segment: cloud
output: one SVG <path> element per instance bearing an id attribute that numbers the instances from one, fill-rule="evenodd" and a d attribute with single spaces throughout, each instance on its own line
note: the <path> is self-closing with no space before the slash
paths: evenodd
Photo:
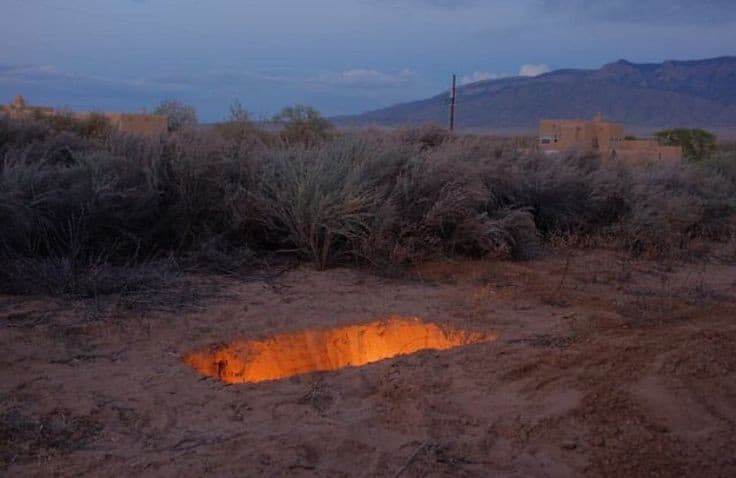
<path id="1" fill-rule="evenodd" d="M 575 15 L 600 21 L 617 22 L 646 22 L 678 24 L 687 23 L 726 23 L 736 20 L 736 9 L 732 0 L 608 0 L 517 0 L 516 4 L 520 5 L 530 13 L 536 15 L 542 13 L 546 16 L 566 16 Z M 499 4 L 500 0 L 363 0 L 368 3 L 402 5 L 414 5 L 418 7 L 434 7 L 448 9 L 459 9 L 477 7 L 493 7 Z"/>
<path id="2" fill-rule="evenodd" d="M 462 76 L 460 80 L 460 84 L 463 85 L 481 81 L 498 79 L 503 77 L 507 75 L 501 75 L 494 73 L 477 71 L 470 75 L 466 75 Z"/>
<path id="3" fill-rule="evenodd" d="M 83 83 L 112 84 L 123 85 L 133 87 L 138 87 L 143 86 L 147 83 L 145 79 L 141 78 L 134 79 L 126 78 L 117 78 L 94 75 L 81 74 L 58 70 L 54 65 L 0 65 L 0 81 L 12 81 L 18 83 L 62 82 L 66 81 Z"/>
<path id="4" fill-rule="evenodd" d="M 233 98 L 246 89 L 265 84 L 273 85 L 278 83 L 280 88 L 305 88 L 312 93 L 316 92 L 338 94 L 338 90 L 352 94 L 374 94 L 380 92 L 398 91 L 414 83 L 417 75 L 411 69 L 405 68 L 396 72 L 386 72 L 370 68 L 357 68 L 334 72 L 303 74 L 293 71 L 240 71 L 232 70 L 210 71 L 200 75 L 170 71 L 139 78 L 129 78 L 94 75 L 60 70 L 52 65 L 22 65 L 0 64 L 0 94 L 5 96 L 26 93 L 38 96 L 57 97 L 66 103 L 82 97 L 85 102 L 92 102 L 97 98 L 102 104 L 108 100 L 125 101 L 133 98 L 180 97 L 192 97 L 206 95 L 225 95 Z M 90 107 L 81 103 L 79 107 Z"/>
<path id="5" fill-rule="evenodd" d="M 541 75 L 549 72 L 550 70 L 549 66 L 542 64 L 525 64 L 520 67 L 519 76 L 528 77 L 532 77 Z"/>
<path id="6" fill-rule="evenodd" d="M 477 71 L 470 75 L 465 75 L 460 78 L 460 84 L 464 85 L 481 81 L 501 79 L 514 75 L 493 73 L 489 72 Z M 520 67 L 518 76 L 529 77 L 538 76 L 550 72 L 550 67 L 544 64 L 525 64 Z"/>
<path id="7" fill-rule="evenodd" d="M 127 110 L 132 101 L 144 103 L 149 103 L 155 99 L 190 92 L 191 88 L 172 78 L 153 79 L 141 78 L 128 78 L 85 74 L 61 70 L 52 65 L 6 65 L 0 65 L 0 104 L 17 94 L 23 94 L 31 102 L 41 101 L 48 105 L 69 107 L 81 110 L 114 109 Z"/>
<path id="8" fill-rule="evenodd" d="M 483 0 L 364 0 L 365 3 L 390 4 L 397 5 L 401 4 L 405 5 L 410 4 L 435 7 L 447 9 L 455 9 L 475 6 L 483 3 Z"/>
<path id="9" fill-rule="evenodd" d="M 385 87 L 394 87 L 403 86 L 411 82 L 414 76 L 414 72 L 410 69 L 406 68 L 394 74 L 390 73 L 385 73 L 374 69 L 362 68 L 358 68 L 335 73 L 328 73 L 320 75 L 316 80 L 320 83 L 342 86 L 368 88 Z"/>
<path id="10" fill-rule="evenodd" d="M 472 6 L 482 3 L 481 0 L 407 0 L 416 3 L 420 3 L 427 4 L 433 6 L 445 8 L 460 8 Z"/>
<path id="11" fill-rule="evenodd" d="M 40 81 L 64 78 L 71 78 L 71 75 L 59 72 L 54 66 L 50 65 L 0 65 L 0 79 L 6 80 L 27 81 Z"/>
<path id="12" fill-rule="evenodd" d="M 736 20 L 736 11 L 733 0 L 623 0 L 611 1 L 589 0 L 536 0 L 536 7 L 550 14 L 559 13 L 565 15 L 573 13 L 600 21 L 605 21 L 619 23 L 627 23 L 648 22 L 661 24 L 702 23 L 717 23 L 730 22 Z"/>

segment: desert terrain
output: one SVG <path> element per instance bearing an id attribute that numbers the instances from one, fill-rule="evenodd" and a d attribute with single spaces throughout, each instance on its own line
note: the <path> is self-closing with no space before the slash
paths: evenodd
<path id="1" fill-rule="evenodd" d="M 392 477 L 447 476 L 678 476 L 725 477 L 736 476 L 736 270 L 732 261 L 714 256 L 690 262 L 650 261 L 603 249 L 552 254 L 530 262 L 447 260 L 426 264 L 402 278 L 382 277 L 362 270 L 337 268 L 321 272 L 305 264 L 245 280 L 211 275 L 194 275 L 185 288 L 164 298 L 151 296 L 142 304 L 113 295 L 90 300 L 11 296 L 0 297 L 0 398 L 0 474 L 7 476 L 368 476 Z M 443 326 L 496 335 L 496 340 L 443 351 L 427 350 L 366 365 L 257 383 L 228 384 L 193 370 L 183 360 L 193 350 L 239 339 L 265 339 L 276 334 L 366 323 L 393 316 L 414 317 Z"/>
<path id="2" fill-rule="evenodd" d="M 736 15 L 735 0 L 497 1 L 460 0 L 224 1 L 0 1 L 0 305 L 0 478 L 232 477 L 417 478 L 431 477 L 574 478 L 736 478 Z"/>

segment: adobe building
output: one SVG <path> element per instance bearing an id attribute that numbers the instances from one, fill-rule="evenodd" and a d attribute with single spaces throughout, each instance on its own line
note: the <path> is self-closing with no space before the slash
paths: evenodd
<path id="1" fill-rule="evenodd" d="M 110 122 L 111 126 L 124 133 L 148 136 L 156 136 L 165 133 L 168 129 L 168 117 L 163 115 L 124 113 L 109 113 L 98 113 L 103 116 Z M 38 118 L 68 113 L 58 111 L 49 107 L 28 105 L 23 97 L 18 95 L 10 105 L 0 105 L 0 113 L 13 118 Z M 88 118 L 93 113 L 87 112 L 70 113 L 73 118 L 81 120 Z"/>
<path id="2" fill-rule="evenodd" d="M 55 113 L 54 109 L 49 107 L 31 106 L 27 105 L 25 100 L 22 96 L 18 95 L 14 98 L 13 102 L 7 105 L 0 105 L 0 114 L 5 114 L 12 118 L 19 118 L 34 117 L 49 116 Z"/>
<path id="3" fill-rule="evenodd" d="M 573 150 L 592 151 L 600 153 L 603 157 L 622 160 L 629 162 L 644 162 L 654 160 L 682 160 L 682 149 L 678 146 L 662 146 L 655 140 L 626 139 L 623 125 L 607 122 L 599 115 L 591 121 L 571 120 L 541 120 L 539 126 L 539 149 L 544 152 L 551 153 Z"/>
<path id="4" fill-rule="evenodd" d="M 124 113 L 111 113 L 101 113 L 110 123 L 112 127 L 123 133 L 147 136 L 158 136 L 168 131 L 168 117 L 164 115 Z M 90 113 L 80 113 L 78 117 L 82 117 Z"/>

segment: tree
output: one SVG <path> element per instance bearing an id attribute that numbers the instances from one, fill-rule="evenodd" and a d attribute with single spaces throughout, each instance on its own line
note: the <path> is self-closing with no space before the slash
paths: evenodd
<path id="1" fill-rule="evenodd" d="M 235 100 L 230 107 L 230 113 L 229 122 L 246 122 L 250 123 L 250 114 L 242 105 L 239 100 Z"/>
<path id="2" fill-rule="evenodd" d="M 170 132 L 177 131 L 186 126 L 197 125 L 197 116 L 194 107 L 185 104 L 177 100 L 164 100 L 154 109 L 154 114 L 160 115 L 164 115 L 168 117 L 168 129 Z"/>
<path id="3" fill-rule="evenodd" d="M 693 161 L 699 161 L 707 158 L 716 150 L 716 137 L 711 133 L 702 129 L 695 129 L 677 128 L 660 131 L 654 134 L 660 144 L 670 146 L 681 146 L 683 150 L 683 158 Z"/>
<path id="4" fill-rule="evenodd" d="M 295 105 L 284 109 L 271 120 L 282 127 L 281 134 L 284 139 L 290 143 L 297 143 L 312 144 L 322 142 L 330 137 L 333 126 L 331 122 L 321 116 L 321 114 L 313 107 L 302 105 Z"/>
<path id="5" fill-rule="evenodd" d="M 249 112 L 244 108 L 240 102 L 236 100 L 230 107 L 230 115 L 227 121 L 219 124 L 215 125 L 215 129 L 222 137 L 239 142 L 243 142 L 247 140 L 261 139 L 256 127 L 251 120 Z"/>

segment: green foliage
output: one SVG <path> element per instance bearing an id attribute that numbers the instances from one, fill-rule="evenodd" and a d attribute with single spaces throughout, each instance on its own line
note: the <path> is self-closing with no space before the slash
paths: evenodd
<path id="1" fill-rule="evenodd" d="M 283 109 L 280 113 L 273 117 L 272 121 L 281 127 L 281 136 L 288 144 L 298 144 L 313 145 L 321 143 L 331 138 L 333 126 L 327 119 L 323 118 L 315 108 L 309 106 L 299 105 L 295 105 Z"/>
<path id="2" fill-rule="evenodd" d="M 702 129 L 692 129 L 678 128 L 656 132 L 655 136 L 662 145 L 673 146 L 681 146 L 683 149 L 683 158 L 693 161 L 700 161 L 709 157 L 716 149 L 716 137 L 711 133 Z"/>
<path id="3" fill-rule="evenodd" d="M 185 104 L 177 100 L 163 100 L 154 110 L 154 114 L 159 115 L 163 115 L 168 117 L 168 130 L 171 132 L 178 131 L 188 126 L 197 125 L 197 117 L 195 108 Z"/>

